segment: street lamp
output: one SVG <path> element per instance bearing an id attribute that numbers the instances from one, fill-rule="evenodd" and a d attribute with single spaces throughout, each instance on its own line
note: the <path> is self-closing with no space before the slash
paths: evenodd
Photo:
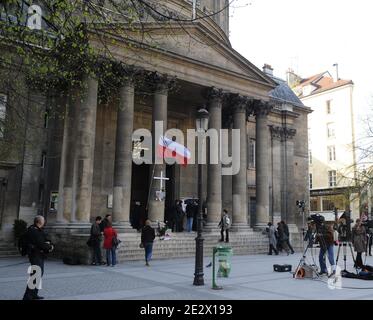
<path id="1" fill-rule="evenodd" d="M 203 168 L 201 161 L 202 157 L 201 156 L 203 141 L 205 137 L 204 133 L 206 132 L 208 128 L 209 114 L 207 110 L 203 108 L 198 110 L 196 118 L 196 129 L 199 136 L 199 146 L 198 151 L 199 155 L 198 168 L 198 196 L 199 200 L 198 207 L 197 230 L 196 244 L 195 267 L 194 280 L 193 285 L 199 286 L 204 284 L 203 261 L 203 243 L 204 239 L 202 237 L 203 220 L 202 201 L 202 190 Z"/>

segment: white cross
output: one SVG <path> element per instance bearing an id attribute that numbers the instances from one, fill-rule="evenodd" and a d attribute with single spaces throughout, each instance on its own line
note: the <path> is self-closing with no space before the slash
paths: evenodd
<path id="1" fill-rule="evenodd" d="M 161 171 L 160 177 L 154 177 L 154 179 L 160 180 L 160 191 L 164 190 L 163 189 L 163 180 L 168 180 L 170 179 L 164 176 L 163 175 L 163 171 Z"/>

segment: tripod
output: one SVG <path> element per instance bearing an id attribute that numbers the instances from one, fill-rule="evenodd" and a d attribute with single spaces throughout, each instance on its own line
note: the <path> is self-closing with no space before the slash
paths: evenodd
<path id="1" fill-rule="evenodd" d="M 339 255 L 340 257 L 340 250 L 342 246 L 344 261 L 344 270 L 342 271 L 348 271 L 346 270 L 347 250 L 347 245 L 349 246 L 353 260 L 356 271 L 357 273 L 357 268 L 355 259 L 353 251 L 351 242 L 345 239 L 339 242 L 336 260 L 336 265 L 338 265 Z"/>
<path id="2" fill-rule="evenodd" d="M 304 272 L 303 275 L 301 269 L 304 271 L 303 266 L 307 266 L 306 259 L 306 255 L 309 248 L 312 250 L 314 241 L 316 236 L 317 232 L 311 232 L 307 231 L 308 235 L 307 239 L 308 241 L 308 243 L 304 251 L 303 250 L 302 258 L 301 258 L 297 267 L 293 275 L 293 278 L 299 277 L 301 278 L 305 276 Z M 317 276 L 319 276 L 317 270 L 314 269 L 313 266 L 309 266 L 313 268 Z M 304 236 L 303 238 L 303 248 L 304 246 Z"/>

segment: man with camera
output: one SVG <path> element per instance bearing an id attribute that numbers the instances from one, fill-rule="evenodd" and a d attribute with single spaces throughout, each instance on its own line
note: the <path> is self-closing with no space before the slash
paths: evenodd
<path id="1" fill-rule="evenodd" d="M 316 241 L 320 246 L 319 259 L 320 269 L 320 275 L 324 274 L 328 275 L 325 256 L 327 254 L 329 262 L 331 266 L 332 270 L 332 275 L 335 271 L 336 266 L 334 262 L 334 231 L 332 225 L 327 225 L 324 223 L 324 219 L 315 219 L 318 217 L 313 217 L 316 224 L 316 228 L 317 232 Z"/>
<path id="2" fill-rule="evenodd" d="M 47 236 L 43 230 L 43 227 L 45 223 L 45 218 L 39 215 L 34 218 L 34 224 L 28 228 L 26 233 L 28 248 L 27 252 L 31 266 L 35 266 L 40 268 L 42 278 L 44 271 L 44 263 L 45 255 L 53 250 L 53 246 L 47 238 Z M 24 294 L 23 300 L 40 300 L 44 298 L 38 295 L 38 289 L 31 287 L 31 283 L 28 283 L 26 290 Z M 33 276 L 34 274 L 29 275 Z"/>

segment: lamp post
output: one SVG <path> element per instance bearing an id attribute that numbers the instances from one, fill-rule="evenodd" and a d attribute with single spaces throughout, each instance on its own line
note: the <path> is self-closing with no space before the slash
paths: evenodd
<path id="1" fill-rule="evenodd" d="M 207 131 L 208 127 L 209 114 L 207 110 L 203 108 L 198 110 L 196 120 L 196 129 L 199 137 L 198 160 L 198 196 L 199 200 L 198 205 L 197 231 L 196 244 L 195 267 L 194 280 L 193 285 L 199 286 L 204 284 L 203 261 L 203 242 L 204 240 L 202 236 L 203 221 L 202 200 L 202 192 L 203 166 L 201 162 L 202 157 L 201 156 L 202 148 L 205 137 L 205 132 Z"/>

